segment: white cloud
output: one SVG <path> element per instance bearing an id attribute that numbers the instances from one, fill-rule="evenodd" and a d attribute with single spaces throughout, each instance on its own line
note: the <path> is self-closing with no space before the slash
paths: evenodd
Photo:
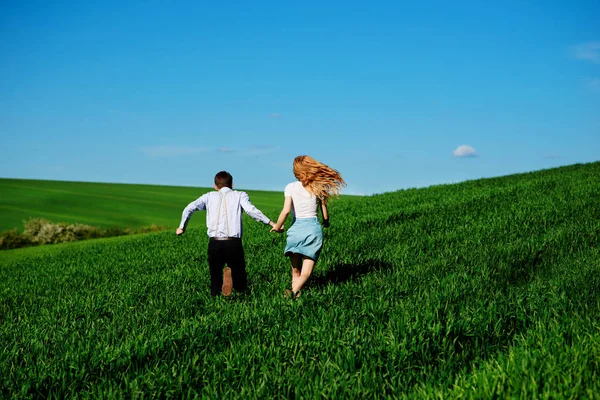
<path id="1" fill-rule="evenodd" d="M 456 157 L 475 157 L 478 155 L 475 149 L 472 147 L 468 145 L 460 145 L 453 151 L 453 155 Z"/>
<path id="2" fill-rule="evenodd" d="M 274 146 L 266 145 L 260 146 L 254 146 L 246 148 L 240 149 L 236 149 L 225 147 L 218 148 L 216 152 L 225 153 L 237 153 L 242 156 L 248 156 L 267 155 L 276 152 L 279 148 Z"/>
<path id="3" fill-rule="evenodd" d="M 148 157 L 173 157 L 186 155 L 197 154 L 205 151 L 207 149 L 200 147 L 193 147 L 171 146 L 155 146 L 151 147 L 145 147 L 140 150 Z"/>
<path id="4" fill-rule="evenodd" d="M 262 145 L 264 146 L 258 146 L 250 147 L 247 152 L 251 155 L 264 155 L 271 154 L 277 151 L 280 148 L 276 147 L 267 145 Z"/>
<path id="5" fill-rule="evenodd" d="M 281 116 L 281 114 L 277 113 L 272 113 L 269 115 L 273 118 L 277 118 Z"/>
<path id="6" fill-rule="evenodd" d="M 577 58 L 583 60 L 589 61 L 600 64 L 600 41 L 595 42 L 591 42 L 579 44 L 572 47 L 573 55 Z"/>

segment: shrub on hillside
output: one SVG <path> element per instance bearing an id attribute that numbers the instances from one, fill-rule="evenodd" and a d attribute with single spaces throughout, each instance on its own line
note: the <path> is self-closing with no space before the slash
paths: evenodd
<path id="1" fill-rule="evenodd" d="M 120 236 L 139 233 L 145 233 L 158 232 L 165 229 L 154 224 L 149 227 L 145 227 L 135 230 L 127 228 L 124 229 L 115 227 L 106 229 L 102 229 L 88 225 L 80 224 L 53 223 L 47 219 L 39 218 L 32 218 L 24 222 L 24 232 L 21 234 L 15 229 L 0 234 L 0 249 L 11 249 L 35 245 L 52 244 L 82 240 L 97 238 Z"/>
<path id="2" fill-rule="evenodd" d="M 139 233 L 147 233 L 158 232 L 164 230 L 164 227 L 155 225 L 155 224 L 150 225 L 152 226 L 147 227 L 143 227 L 139 229 Z"/>
<path id="3" fill-rule="evenodd" d="M 7 231 L 0 234 L 0 250 L 4 250 L 23 247 L 29 246 L 33 243 L 26 236 L 22 234 L 16 229 L 11 230 Z"/>
<path id="4" fill-rule="evenodd" d="M 23 236 L 24 236 L 33 243 L 38 244 L 58 243 L 76 240 L 76 237 L 72 229 L 67 229 L 70 227 L 66 224 L 62 223 L 55 224 L 45 219 L 31 219 L 24 222 L 24 231 Z"/>
<path id="5" fill-rule="evenodd" d="M 103 231 L 103 236 L 108 237 L 121 236 L 130 234 L 133 232 L 129 229 L 123 229 L 115 227 L 110 227 L 112 228 L 108 228 Z"/>
<path id="6" fill-rule="evenodd" d="M 37 235 L 32 240 L 41 244 L 56 243 L 67 242 L 72 241 L 76 239 L 74 233 L 67 229 L 67 224 L 60 224 L 46 223 L 48 224 L 42 225 Z"/>
<path id="7" fill-rule="evenodd" d="M 67 230 L 71 231 L 75 236 L 75 240 L 83 240 L 104 237 L 103 232 L 98 228 L 87 225 L 81 224 L 72 224 L 67 226 Z"/>
<path id="8" fill-rule="evenodd" d="M 23 235 L 29 238 L 37 238 L 43 226 L 45 226 L 52 223 L 50 221 L 43 218 L 32 218 L 24 222 L 24 230 Z"/>

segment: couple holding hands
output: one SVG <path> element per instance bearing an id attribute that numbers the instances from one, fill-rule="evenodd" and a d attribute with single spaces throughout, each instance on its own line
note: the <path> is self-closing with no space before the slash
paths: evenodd
<path id="1" fill-rule="evenodd" d="M 211 282 L 211 296 L 230 295 L 232 287 L 239 292 L 247 292 L 248 286 L 244 252 L 242 244 L 242 212 L 244 211 L 255 220 L 271 226 L 271 232 L 283 233 L 285 219 L 291 213 L 293 218 L 291 226 L 287 229 L 287 238 L 284 253 L 290 260 L 292 271 L 291 289 L 286 290 L 286 296 L 297 300 L 301 289 L 310 276 L 321 251 L 323 242 L 322 228 L 317 215 L 320 208 L 323 219 L 323 227 L 329 227 L 329 215 L 326 202 L 331 196 L 338 195 L 345 183 L 339 172 L 303 154 L 294 159 L 293 170 L 296 180 L 285 187 L 283 208 L 276 222 L 272 221 L 251 203 L 247 193 L 233 190 L 233 178 L 227 171 L 217 172 L 214 181 L 215 192 L 206 193 L 191 203 L 184 209 L 177 235 L 183 234 L 193 213 L 206 209 L 206 220 L 209 238 L 208 251 L 208 260 Z M 225 269 L 225 280 L 223 276 L 224 266 L 230 267 Z"/>

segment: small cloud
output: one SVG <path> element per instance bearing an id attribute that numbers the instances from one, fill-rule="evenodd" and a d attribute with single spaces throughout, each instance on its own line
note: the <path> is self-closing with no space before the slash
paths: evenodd
<path id="1" fill-rule="evenodd" d="M 475 157 L 478 155 L 475 149 L 472 147 L 468 145 L 460 145 L 453 151 L 453 155 L 456 157 Z"/>
<path id="2" fill-rule="evenodd" d="M 171 157 L 187 155 L 196 154 L 201 153 L 207 149 L 200 147 L 193 147 L 171 146 L 156 146 L 152 147 L 145 147 L 140 150 L 148 157 Z"/>
<path id="3" fill-rule="evenodd" d="M 268 145 L 264 145 L 260 146 L 256 146 L 250 147 L 247 152 L 251 155 L 264 155 L 271 154 L 279 150 L 279 148 L 277 147 L 272 146 Z"/>
<path id="4" fill-rule="evenodd" d="M 240 149 L 236 149 L 225 147 L 218 148 L 216 152 L 225 153 L 237 153 L 243 156 L 249 156 L 264 155 L 271 154 L 278 151 L 278 147 L 267 145 L 261 145 Z"/>
<path id="5" fill-rule="evenodd" d="M 595 63 L 600 64 L 600 40 L 595 42 L 591 42 L 579 44 L 572 47 L 572 51 L 575 58 L 588 61 Z"/>
<path id="6" fill-rule="evenodd" d="M 272 118 L 278 118 L 282 115 L 279 113 L 271 113 L 270 116 Z"/>

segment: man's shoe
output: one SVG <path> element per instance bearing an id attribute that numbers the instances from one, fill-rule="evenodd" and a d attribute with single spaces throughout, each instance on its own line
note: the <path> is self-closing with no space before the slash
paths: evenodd
<path id="1" fill-rule="evenodd" d="M 230 296 L 232 291 L 233 285 L 232 279 L 231 270 L 227 265 L 224 269 L 223 283 L 222 288 L 222 292 L 223 296 Z"/>

